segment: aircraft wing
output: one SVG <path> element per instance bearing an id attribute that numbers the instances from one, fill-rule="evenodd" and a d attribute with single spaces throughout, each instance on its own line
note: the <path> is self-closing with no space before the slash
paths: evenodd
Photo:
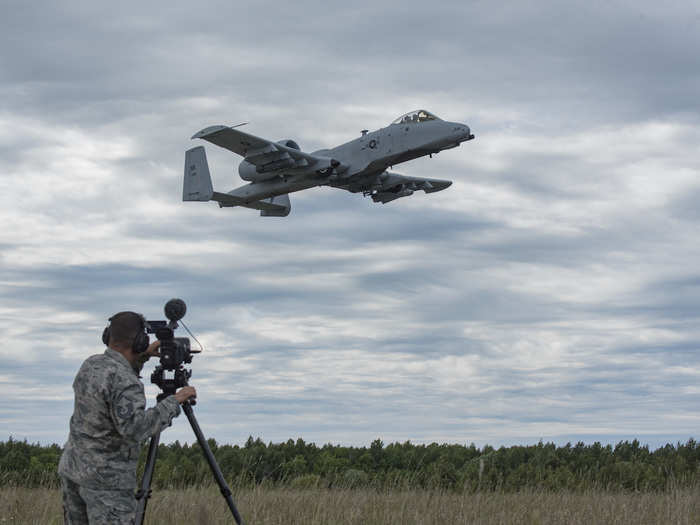
<path id="1" fill-rule="evenodd" d="M 452 181 L 440 179 L 425 178 L 413 177 L 386 171 L 381 177 L 382 186 L 385 188 L 390 188 L 402 184 L 415 190 L 422 190 L 426 193 L 430 193 L 440 191 L 449 187 L 452 183 Z"/>
<path id="2" fill-rule="evenodd" d="M 243 132 L 235 128 L 221 125 L 214 125 L 206 128 L 193 135 L 192 139 L 200 138 L 244 157 L 245 161 L 257 166 L 264 166 L 274 162 L 283 161 L 290 158 L 294 159 L 296 168 L 315 164 L 320 161 L 328 161 L 329 159 L 312 155 L 291 147 Z"/>
<path id="3" fill-rule="evenodd" d="M 373 201 L 385 204 L 399 198 L 409 196 L 418 190 L 422 190 L 426 193 L 430 193 L 440 191 L 450 186 L 452 182 L 448 180 L 426 178 L 412 177 L 399 174 L 387 171 L 378 176 L 378 179 L 373 186 L 372 192 L 366 192 L 371 195 Z"/>

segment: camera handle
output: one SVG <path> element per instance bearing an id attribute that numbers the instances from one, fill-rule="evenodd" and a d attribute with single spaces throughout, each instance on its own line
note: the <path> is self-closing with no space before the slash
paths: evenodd
<path id="1" fill-rule="evenodd" d="M 182 404 L 182 408 L 186 415 L 204 455 L 207 461 L 221 492 L 227 503 L 237 524 L 244 525 L 243 521 L 233 501 L 231 491 L 227 484 L 221 471 L 196 419 L 189 401 Z M 155 465 L 160 432 L 151 437 L 148 454 L 140 489 L 136 494 L 138 503 L 134 524 L 142 525 L 144 520 L 147 501 L 151 495 L 150 486 Z"/>

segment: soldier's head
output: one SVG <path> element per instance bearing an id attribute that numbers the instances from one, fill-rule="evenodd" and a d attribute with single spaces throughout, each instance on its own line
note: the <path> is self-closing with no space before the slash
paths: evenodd
<path id="1" fill-rule="evenodd" d="M 148 345 L 148 337 L 145 332 L 145 321 L 142 315 L 131 311 L 124 311 L 116 314 L 110 318 L 110 324 L 103 335 L 103 342 L 114 349 L 125 350 L 132 349 L 136 354 L 144 351 Z"/>

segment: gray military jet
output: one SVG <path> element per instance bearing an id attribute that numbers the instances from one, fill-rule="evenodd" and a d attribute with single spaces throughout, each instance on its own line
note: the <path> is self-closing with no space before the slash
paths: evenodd
<path id="1" fill-rule="evenodd" d="M 186 151 L 184 174 L 183 201 L 217 201 L 220 207 L 241 206 L 260 210 L 262 216 L 287 216 L 291 209 L 289 193 L 319 186 L 328 186 L 370 196 L 374 202 L 387 203 L 396 199 L 412 195 L 416 190 L 432 193 L 449 187 L 452 181 L 404 176 L 387 170 L 397 164 L 459 146 L 463 142 L 475 138 L 466 124 L 443 121 L 426 110 L 417 110 L 398 118 L 388 126 L 373 132 L 363 131 L 360 137 L 334 148 L 304 153 L 296 142 L 290 139 L 274 142 L 245 133 L 236 128 L 219 125 L 208 127 L 193 135 L 192 139 L 203 139 L 244 157 L 238 168 L 240 177 L 250 183 L 226 193 L 214 192 L 204 147 L 199 146 Z"/>

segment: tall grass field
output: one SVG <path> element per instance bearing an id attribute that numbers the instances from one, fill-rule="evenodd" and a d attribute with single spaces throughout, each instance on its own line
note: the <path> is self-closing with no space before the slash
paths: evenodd
<path id="1" fill-rule="evenodd" d="M 700 524 L 700 489 L 688 488 L 656 492 L 559 491 L 555 492 L 540 491 L 467 493 L 437 490 L 394 490 L 309 488 L 303 489 L 259 487 L 235 490 L 234 499 L 247 525 L 285 525 L 390 524 L 394 525 L 499 524 Z M 234 522 L 229 510 L 216 485 L 212 487 L 154 491 L 147 508 L 146 523 L 154 525 L 206 524 L 229 524 Z M 2 487 L 0 491 L 0 524 L 63 524 L 60 490 L 46 488 Z"/>

